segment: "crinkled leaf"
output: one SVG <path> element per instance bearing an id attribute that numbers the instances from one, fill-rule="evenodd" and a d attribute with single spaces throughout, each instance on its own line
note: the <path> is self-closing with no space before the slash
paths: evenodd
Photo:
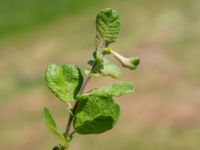
<path id="1" fill-rule="evenodd" d="M 61 144 L 63 146 L 67 147 L 68 143 L 67 141 L 61 133 L 59 133 L 59 131 L 57 129 L 56 124 L 52 116 L 47 108 L 44 108 L 43 111 L 43 116 L 45 125 L 48 129 L 57 139 Z"/>
<path id="2" fill-rule="evenodd" d="M 96 28 L 97 32 L 96 35 L 96 45 L 97 49 L 100 45 L 107 45 L 116 41 L 118 35 L 120 30 L 120 19 L 118 13 L 114 10 L 110 8 L 107 8 L 102 10 L 97 14 L 96 21 Z"/>
<path id="3" fill-rule="evenodd" d="M 88 97 L 80 98 L 78 102 L 77 108 L 75 114 L 75 118 L 73 124 L 76 131 L 81 134 L 95 134 L 104 132 L 108 130 L 112 129 L 118 119 L 120 112 L 120 108 L 118 104 L 114 102 L 112 98 L 110 97 L 106 97 L 90 96 Z"/>
<path id="4" fill-rule="evenodd" d="M 80 89 L 83 82 L 83 77 L 79 68 L 73 65 L 64 65 L 52 64 L 48 66 L 48 67 L 45 74 L 45 78 L 47 82 L 47 84 L 51 91 L 62 101 L 67 103 L 67 102 L 75 100 L 76 96 L 78 93 Z"/>
<path id="5" fill-rule="evenodd" d="M 114 83 L 103 87 L 101 88 L 95 89 L 85 94 L 80 96 L 81 97 L 95 96 L 108 97 L 116 96 L 120 96 L 124 94 L 132 92 L 134 90 L 133 87 L 132 83 L 126 82 L 117 82 L 119 83 Z"/>

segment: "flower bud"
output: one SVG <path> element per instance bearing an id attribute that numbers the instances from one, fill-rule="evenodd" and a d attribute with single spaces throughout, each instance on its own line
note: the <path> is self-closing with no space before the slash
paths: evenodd
<path id="1" fill-rule="evenodd" d="M 105 49 L 104 47 L 102 51 L 103 55 L 107 55 L 111 54 L 111 48 L 105 47 Z"/>
<path id="2" fill-rule="evenodd" d="M 121 63 L 123 67 L 130 68 L 128 69 L 135 70 L 136 69 L 140 62 L 140 61 L 139 57 L 132 57 L 128 58 L 124 57 L 118 53 L 114 51 L 111 51 L 111 52 L 116 59 Z"/>

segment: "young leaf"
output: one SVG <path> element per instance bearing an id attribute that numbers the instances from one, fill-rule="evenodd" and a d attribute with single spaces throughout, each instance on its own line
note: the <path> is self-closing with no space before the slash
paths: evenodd
<path id="1" fill-rule="evenodd" d="M 79 99 L 77 107 L 75 114 L 75 118 L 73 124 L 76 131 L 81 134 L 95 134 L 104 132 L 108 130 L 112 129 L 118 119 L 120 112 L 120 108 L 118 104 L 114 102 L 112 98 L 111 97 L 107 97 L 89 96 L 90 97 L 81 98 Z"/>
<path id="2" fill-rule="evenodd" d="M 109 76 L 116 79 L 119 78 L 120 74 L 121 76 L 121 71 L 117 66 L 106 59 L 104 57 L 103 62 L 103 67 L 104 65 L 103 69 L 100 70 L 102 71 L 100 71 L 103 76 Z"/>
<path id="3" fill-rule="evenodd" d="M 106 46 L 111 43 L 115 42 L 120 30 L 120 20 L 119 16 L 116 11 L 110 8 L 105 8 L 107 9 L 104 9 L 97 14 L 96 21 L 96 48 L 97 48 L 103 45 Z"/>
<path id="4" fill-rule="evenodd" d="M 112 63 L 108 60 L 106 58 L 102 58 L 104 59 L 100 62 L 99 63 L 95 68 L 92 73 L 92 75 L 96 77 L 101 76 L 109 76 L 115 79 L 119 78 L 120 74 L 121 76 L 121 71 L 116 65 Z M 90 64 L 94 63 L 94 58 L 92 59 L 91 60 L 90 58 L 89 63 L 92 63 Z"/>
<path id="5" fill-rule="evenodd" d="M 80 96 L 81 97 L 94 96 L 109 97 L 116 96 L 120 96 L 127 93 L 131 92 L 135 89 L 133 89 L 133 85 L 131 83 L 125 82 L 117 82 L 119 83 L 114 83 L 101 88 L 95 89 L 85 94 Z"/>
<path id="6" fill-rule="evenodd" d="M 67 141 L 62 134 L 58 132 L 55 121 L 54 120 L 52 116 L 47 108 L 43 108 L 43 116 L 45 125 L 48 129 L 57 139 L 61 144 L 62 146 L 66 147 L 68 146 L 68 142 Z"/>
<path id="7" fill-rule="evenodd" d="M 71 101 L 75 100 L 76 96 L 78 93 L 80 89 L 83 82 L 83 77 L 81 73 L 80 69 L 73 65 L 64 65 L 52 64 L 48 66 L 48 67 L 45 74 L 45 78 L 47 82 L 47 84 L 51 91 L 62 101 L 67 103 Z"/>

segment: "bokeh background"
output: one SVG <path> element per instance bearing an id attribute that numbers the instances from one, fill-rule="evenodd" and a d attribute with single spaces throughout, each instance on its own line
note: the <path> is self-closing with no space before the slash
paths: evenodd
<path id="1" fill-rule="evenodd" d="M 43 106 L 47 106 L 55 117 L 60 130 L 64 131 L 67 118 L 65 111 L 65 106 L 49 91 L 44 82 L 43 77 L 44 71 L 48 64 L 54 63 L 65 64 L 65 63 L 76 64 L 83 68 L 87 67 L 86 62 L 94 48 L 95 26 L 95 17 L 97 12 L 103 8 L 111 7 L 117 10 L 121 16 L 122 28 L 119 39 L 111 47 L 117 51 L 122 53 L 126 56 L 138 55 L 141 59 L 141 65 L 137 71 L 130 71 L 123 68 L 123 74 L 119 80 L 128 80 L 136 85 L 136 92 L 117 99 L 121 106 L 121 116 L 118 124 L 110 131 L 100 135 L 91 135 L 83 136 L 77 134 L 70 146 L 70 150 L 176 150 L 200 150 L 200 0 L 100 0 L 100 1 L 88 0 L 0 0 L 0 150 L 23 150 L 27 149 L 32 150 L 50 150 L 57 142 L 51 134 L 44 128 L 41 112 Z M 114 81 L 113 79 L 107 78 L 99 78 L 95 80 L 93 78 L 87 88 L 97 87 Z"/>

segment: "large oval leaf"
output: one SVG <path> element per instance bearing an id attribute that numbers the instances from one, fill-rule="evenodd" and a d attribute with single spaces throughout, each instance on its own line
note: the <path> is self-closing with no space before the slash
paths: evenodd
<path id="1" fill-rule="evenodd" d="M 83 77 L 79 68 L 73 65 L 64 65 L 52 64 L 48 66 L 48 67 L 45 74 L 45 79 L 47 82 L 47 84 L 50 89 L 61 101 L 66 102 L 72 101 L 75 100 L 76 96 L 78 93 L 82 85 L 83 81 Z"/>
<path id="2" fill-rule="evenodd" d="M 104 132 L 108 130 L 112 129 L 118 119 L 120 112 L 120 108 L 118 104 L 114 102 L 112 98 L 111 97 L 107 97 L 89 96 L 90 97 L 81 98 L 79 99 L 77 109 L 76 109 L 74 122 L 73 124 L 76 131 L 81 134 L 95 134 Z"/>

